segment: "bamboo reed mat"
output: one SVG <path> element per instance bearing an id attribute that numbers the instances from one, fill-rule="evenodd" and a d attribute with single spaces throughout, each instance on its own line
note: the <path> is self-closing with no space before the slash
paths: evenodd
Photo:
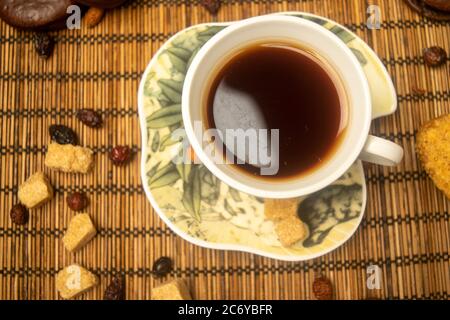
<path id="1" fill-rule="evenodd" d="M 450 290 L 449 259 L 450 240 L 449 201 L 435 187 L 418 161 L 414 148 L 418 127 L 427 120 L 450 112 L 450 64 L 433 70 L 422 63 L 421 54 L 423 47 L 440 45 L 450 52 L 450 24 L 421 18 L 401 1 L 375 0 L 370 3 L 381 6 L 381 30 L 367 30 L 367 1 L 269 1 L 225 0 L 216 18 L 210 15 L 197 0 L 136 0 L 117 10 L 110 12 L 97 28 L 55 32 L 58 41 L 54 54 L 48 61 L 40 60 L 34 52 L 31 34 L 13 29 L 1 22 L 0 30 L 0 299 L 58 299 L 54 279 L 59 269 L 77 261 L 100 276 L 100 286 L 84 295 L 81 299 L 102 299 L 105 287 L 114 275 L 125 274 L 128 299 L 149 299 L 152 286 L 162 282 L 151 277 L 152 263 L 161 256 L 173 257 L 175 267 L 170 277 L 186 277 L 196 299 L 312 299 L 312 282 L 316 274 L 322 273 L 333 281 L 336 298 L 343 299 L 448 299 Z M 394 115 L 374 121 L 371 132 L 388 138 L 404 146 L 405 158 L 400 167 L 390 168 L 365 165 L 368 193 L 367 209 L 362 224 L 354 236 L 340 248 L 318 259 L 299 263 L 281 262 L 251 254 L 203 249 L 186 242 L 169 230 L 151 207 L 144 194 L 140 177 L 140 134 L 137 110 L 137 91 L 141 75 L 153 54 L 171 35 L 188 26 L 203 22 L 236 20 L 272 12 L 290 10 L 305 11 L 329 17 L 347 26 L 365 40 L 381 57 L 393 79 L 398 93 L 399 107 Z M 55 199 L 42 208 L 32 212 L 29 224 L 23 228 L 12 225 L 9 216 L 10 207 L 16 203 L 18 185 L 34 172 L 42 170 L 49 125 L 54 123 L 67 124 L 78 133 L 82 145 L 92 147 L 97 154 L 95 174 L 84 176 L 59 173 L 45 169 L 57 190 Z M 86 191 L 91 201 L 88 211 L 99 228 L 99 235 L 76 256 L 65 251 L 61 239 L 72 213 L 64 202 L 67 193 L 74 190 Z M 74 110 L 87 107 L 95 108 L 103 114 L 107 124 L 94 134 L 74 118 Z M 132 145 L 137 154 L 129 167 L 113 167 L 107 157 L 107 149 L 118 144 Z M 382 270 L 381 290 L 369 290 L 366 286 L 366 266 L 377 264 Z M 413 88 L 426 89 L 425 95 L 417 95 Z"/>

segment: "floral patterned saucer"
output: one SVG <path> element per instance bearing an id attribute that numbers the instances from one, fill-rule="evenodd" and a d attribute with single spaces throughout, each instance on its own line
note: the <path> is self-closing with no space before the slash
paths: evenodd
<path id="1" fill-rule="evenodd" d="M 359 160 L 336 182 L 323 190 L 300 199 L 298 210 L 299 217 L 308 225 L 309 235 L 303 242 L 289 248 L 282 247 L 275 233 L 273 224 L 264 218 L 264 200 L 235 190 L 220 181 L 202 165 L 175 164 L 171 161 L 181 146 L 181 142 L 171 140 L 171 132 L 182 127 L 181 100 L 184 77 L 193 58 L 201 47 L 213 36 L 232 23 L 209 23 L 194 26 L 181 31 L 168 40 L 154 56 L 144 73 L 138 93 L 139 111 L 142 134 L 142 154 L 141 173 L 145 192 L 155 210 L 174 232 L 192 243 L 209 248 L 244 251 L 282 260 L 297 261 L 311 259 L 329 252 L 341 245 L 352 236 L 361 222 L 366 203 L 366 186 L 362 165 Z M 372 95 L 373 109 L 373 118 L 388 115 L 396 110 L 396 94 L 391 80 L 384 66 L 374 52 L 359 38 L 349 30 L 333 21 L 307 13 L 295 12 L 279 13 L 296 16 L 300 19 L 308 19 L 330 30 L 348 46 L 359 60 L 368 79 Z"/>

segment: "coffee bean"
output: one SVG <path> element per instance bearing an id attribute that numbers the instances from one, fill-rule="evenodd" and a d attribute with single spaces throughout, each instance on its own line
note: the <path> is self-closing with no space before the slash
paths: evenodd
<path id="1" fill-rule="evenodd" d="M 171 272 L 172 268 L 172 260 L 168 257 L 160 257 L 153 265 L 153 275 L 158 278 L 161 277 L 165 276 Z"/>
<path id="2" fill-rule="evenodd" d="M 104 295 L 104 300 L 125 300 L 125 281 L 123 277 L 114 277 L 111 282 L 106 289 Z"/>
<path id="3" fill-rule="evenodd" d="M 62 125 L 51 125 L 49 128 L 49 132 L 52 140 L 56 141 L 59 144 L 68 144 L 77 145 L 78 141 L 78 139 L 76 133 L 70 128 L 66 126 Z"/>
<path id="4" fill-rule="evenodd" d="M 132 154 L 132 150 L 127 146 L 115 146 L 111 151 L 109 155 L 109 157 L 113 163 L 113 164 L 118 165 L 123 165 L 127 163 L 131 160 Z"/>
<path id="5" fill-rule="evenodd" d="M 98 128 L 102 126 L 102 119 L 99 113 L 91 109 L 82 109 L 77 112 L 77 118 L 84 124 L 92 128 Z"/>
<path id="6" fill-rule="evenodd" d="M 413 85 L 412 90 L 413 94 L 418 95 L 424 95 L 426 92 L 426 90 L 422 88 L 414 86 Z"/>
<path id="7" fill-rule="evenodd" d="M 10 213 L 10 217 L 13 223 L 19 225 L 24 225 L 28 223 L 29 219 L 29 214 L 28 210 L 24 205 L 20 204 L 15 204 L 11 209 Z"/>
<path id="8" fill-rule="evenodd" d="M 67 196 L 66 200 L 69 207 L 70 208 L 75 211 L 81 211 L 85 209 L 88 205 L 89 202 L 87 197 L 85 193 L 81 192 L 73 192 Z"/>
<path id="9" fill-rule="evenodd" d="M 428 66 L 435 67 L 439 66 L 445 63 L 447 59 L 447 55 L 446 51 L 442 48 L 438 46 L 433 46 L 423 50 L 423 57 L 424 61 Z"/>
<path id="10" fill-rule="evenodd" d="M 54 48 L 55 43 L 53 38 L 48 34 L 47 33 L 39 32 L 41 33 L 36 33 L 34 39 L 35 45 L 35 49 L 40 58 L 47 59 L 52 55 Z"/>
<path id="11" fill-rule="evenodd" d="M 86 24 L 89 28 L 92 28 L 99 24 L 103 18 L 105 13 L 105 9 L 101 8 L 94 7 L 90 7 L 86 13 L 84 17 Z"/>

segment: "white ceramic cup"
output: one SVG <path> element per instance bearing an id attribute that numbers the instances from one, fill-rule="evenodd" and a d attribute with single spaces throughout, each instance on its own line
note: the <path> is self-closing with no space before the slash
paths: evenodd
<path id="1" fill-rule="evenodd" d="M 361 66 L 351 50 L 336 36 L 324 28 L 312 22 L 294 17 L 284 16 L 268 15 L 248 19 L 235 23 L 216 34 L 202 47 L 192 62 L 185 78 L 182 100 L 182 112 L 185 129 L 189 141 L 200 160 L 213 174 L 231 187 L 256 196 L 268 198 L 289 198 L 303 196 L 323 189 L 344 174 L 357 159 L 383 165 L 394 165 L 399 163 L 403 156 L 403 149 L 395 143 L 368 134 L 371 122 L 372 107 L 369 87 Z M 228 164 L 216 163 L 211 155 L 203 149 L 203 143 L 194 129 L 194 123 L 204 119 L 206 93 L 214 71 L 239 49 L 267 39 L 288 41 L 307 48 L 326 61 L 339 75 L 346 92 L 349 106 L 349 118 L 344 138 L 332 156 L 323 165 L 307 174 L 285 180 L 260 178 L 245 174 Z"/>

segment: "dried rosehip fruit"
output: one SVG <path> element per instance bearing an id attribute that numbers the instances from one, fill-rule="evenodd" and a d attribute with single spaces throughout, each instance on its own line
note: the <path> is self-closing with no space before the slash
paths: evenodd
<path id="1" fill-rule="evenodd" d="M 447 59 L 447 55 L 446 51 L 442 48 L 438 46 L 433 46 L 423 50 L 423 57 L 424 61 L 428 66 L 435 67 L 439 66 L 445 63 Z"/>
<path id="2" fill-rule="evenodd" d="M 216 15 L 219 10 L 221 6 L 221 1 L 219 0 L 202 0 L 202 4 L 211 14 Z"/>
<path id="3" fill-rule="evenodd" d="M 24 205 L 20 204 L 15 204 L 11 209 L 10 213 L 10 217 L 13 223 L 19 225 L 24 225 L 28 223 L 29 219 L 29 214 L 28 210 Z"/>
<path id="4" fill-rule="evenodd" d="M 114 277 L 111 282 L 106 289 L 104 295 L 104 300 L 124 300 L 125 298 L 125 281 L 123 277 Z"/>
<path id="5" fill-rule="evenodd" d="M 317 300 L 331 300 L 333 297 L 333 288 L 332 284 L 330 280 L 322 276 L 317 278 L 316 278 L 313 283 L 313 293 Z"/>
<path id="6" fill-rule="evenodd" d="M 60 144 L 70 144 L 75 145 L 78 143 L 78 139 L 76 133 L 70 128 L 66 126 L 62 125 L 51 125 L 49 128 L 49 132 L 52 140 L 53 140 Z"/>
<path id="7" fill-rule="evenodd" d="M 73 192 L 67 196 L 66 200 L 69 207 L 70 208 L 75 211 L 81 211 L 83 210 L 88 206 L 89 202 L 87 197 L 85 193 L 81 192 Z"/>
<path id="8" fill-rule="evenodd" d="M 77 112 L 76 117 L 84 124 L 92 128 L 98 128 L 102 126 L 102 119 L 99 113 L 91 109 L 82 109 Z"/>
<path id="9" fill-rule="evenodd" d="M 172 260 L 168 257 L 162 257 L 155 261 L 153 265 L 153 275 L 158 278 L 161 277 L 165 276 L 171 272 L 172 268 Z"/>
<path id="10" fill-rule="evenodd" d="M 127 163 L 131 160 L 132 154 L 132 150 L 127 146 L 115 146 L 111 151 L 109 155 L 109 157 L 115 165 L 123 165 Z"/>
<path id="11" fill-rule="evenodd" d="M 35 34 L 34 39 L 35 49 L 40 58 L 47 59 L 51 56 L 51 55 L 54 49 L 54 45 L 55 45 L 54 39 L 48 34 L 46 33 L 40 32 Z"/>

